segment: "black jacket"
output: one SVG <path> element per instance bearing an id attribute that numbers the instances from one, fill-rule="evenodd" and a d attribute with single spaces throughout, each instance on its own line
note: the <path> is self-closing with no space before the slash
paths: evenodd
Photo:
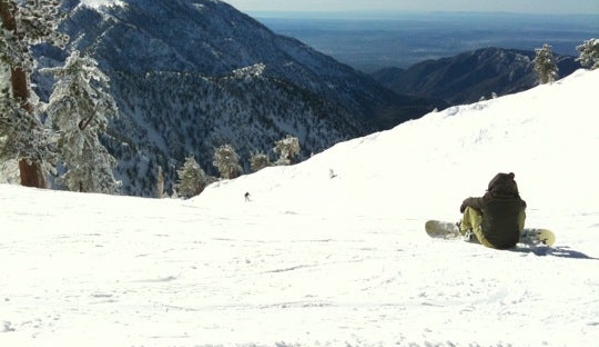
<path id="1" fill-rule="evenodd" d="M 519 219 L 526 207 L 525 201 L 520 198 L 513 173 L 500 173 L 491 180 L 487 191 L 483 197 L 465 199 L 460 208 L 460 212 L 464 212 L 467 206 L 473 208 L 482 213 L 482 229 L 483 233 L 489 242 L 498 249 L 505 249 L 514 247 L 518 242 L 520 234 Z"/>

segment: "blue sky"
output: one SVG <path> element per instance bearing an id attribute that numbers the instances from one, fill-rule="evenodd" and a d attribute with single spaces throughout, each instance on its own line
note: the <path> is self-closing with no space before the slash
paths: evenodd
<path id="1" fill-rule="evenodd" d="M 599 14 L 599 0 L 560 0 L 556 1 L 544 0 L 449 0 L 281 0 L 277 1 L 269 0 L 223 0 L 238 9 L 245 12 L 268 11 L 372 11 L 386 10 L 407 11 L 495 11 L 526 13 L 559 13 L 563 14 L 576 13 L 588 13 Z"/>

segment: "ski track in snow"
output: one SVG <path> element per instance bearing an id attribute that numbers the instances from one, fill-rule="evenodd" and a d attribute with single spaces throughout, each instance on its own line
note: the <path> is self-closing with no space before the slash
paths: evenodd
<path id="1" fill-rule="evenodd" d="M 565 187 L 555 187 L 555 174 L 547 174 L 551 158 L 574 160 L 571 153 L 533 151 L 535 160 L 522 159 L 514 164 L 522 193 L 529 204 L 527 224 L 549 226 L 558 233 L 556 247 L 494 251 L 470 243 L 429 239 L 424 232 L 424 221 L 436 210 L 436 218 L 457 219 L 456 209 L 463 198 L 483 191 L 496 166 L 463 166 L 462 155 L 485 156 L 477 151 L 492 151 L 510 142 L 502 126 L 529 142 L 540 136 L 512 126 L 514 119 L 495 120 L 489 125 L 471 114 L 508 106 L 510 99 L 537 97 L 581 80 L 596 84 L 598 73 L 579 74 L 567 82 L 496 100 L 481 109 L 467 108 L 445 118 L 434 114 L 386 132 L 342 144 L 304 163 L 291 167 L 266 169 L 257 174 L 212 186 L 201 197 L 187 201 L 145 199 L 47 191 L 0 185 L 0 346 L 191 346 L 592 346 L 599 338 L 599 241 L 594 237 L 599 231 L 596 187 L 597 167 L 583 166 L 575 179 L 557 183 L 588 194 L 575 201 Z M 418 153 L 384 169 L 370 151 L 382 147 L 396 153 L 423 135 L 418 132 L 449 128 L 462 117 L 483 125 L 458 137 L 442 143 L 410 148 Z M 577 132 L 550 147 L 584 143 L 596 148 L 599 140 L 580 126 Z M 443 175 L 456 184 L 442 189 L 433 179 L 424 186 L 422 181 Z M 482 145 L 463 155 L 456 149 L 471 140 Z M 537 127 L 544 122 L 532 114 L 526 122 Z M 251 189 L 253 202 L 243 202 L 243 193 Z M 547 187 L 557 198 L 549 202 Z M 400 137 L 404 146 L 392 145 Z M 329 178 L 331 167 L 338 177 Z"/>

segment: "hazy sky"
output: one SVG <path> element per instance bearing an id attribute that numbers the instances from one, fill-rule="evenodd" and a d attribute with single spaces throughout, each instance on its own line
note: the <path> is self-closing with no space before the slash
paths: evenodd
<path id="1" fill-rule="evenodd" d="M 387 10 L 410 11 L 498 11 L 528 13 L 588 13 L 599 14 L 599 0 L 277 0 L 223 0 L 231 5 L 244 12 L 265 11 L 357 11 L 371 10 L 369 11 Z"/>

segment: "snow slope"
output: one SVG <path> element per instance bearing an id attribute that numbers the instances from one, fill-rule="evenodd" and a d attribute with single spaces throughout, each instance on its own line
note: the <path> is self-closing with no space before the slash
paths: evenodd
<path id="1" fill-rule="evenodd" d="M 564 80 L 518 94 L 438 112 L 387 131 L 342 143 L 296 166 L 265 169 L 255 174 L 212 185 L 201 196 L 187 201 L 146 199 L 36 190 L 0 184 L 0 346 L 459 346 L 592 346 L 599 338 L 599 238 L 599 196 L 595 152 L 599 145 L 595 99 L 599 78 L 599 70 L 578 72 Z M 558 233 L 555 247 L 498 251 L 467 243 L 429 239 L 423 231 L 425 219 L 458 220 L 458 207 L 464 197 L 482 195 L 489 181 L 498 171 L 513 171 L 528 206 L 528 226 L 547 226 Z M 251 202 L 244 201 L 245 191 L 251 193 Z"/>

